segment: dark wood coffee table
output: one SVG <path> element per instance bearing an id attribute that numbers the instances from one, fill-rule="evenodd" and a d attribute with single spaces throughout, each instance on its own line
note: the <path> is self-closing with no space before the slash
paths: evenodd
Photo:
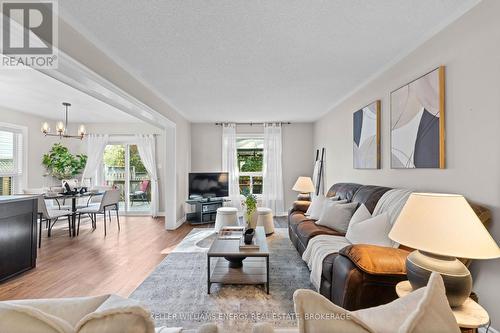
<path id="1" fill-rule="evenodd" d="M 269 294 L 269 251 L 266 239 L 265 232 L 263 227 L 257 227 L 255 234 L 257 244 L 259 244 L 259 249 L 248 249 L 240 250 L 239 246 L 240 240 L 215 239 L 207 254 L 207 292 L 210 294 L 211 283 L 231 284 L 256 285 L 260 284 L 265 285 L 267 294 Z M 242 260 L 243 265 L 239 268 L 230 268 L 231 262 L 239 261 Z M 211 269 L 211 258 L 218 258 L 213 271 Z"/>

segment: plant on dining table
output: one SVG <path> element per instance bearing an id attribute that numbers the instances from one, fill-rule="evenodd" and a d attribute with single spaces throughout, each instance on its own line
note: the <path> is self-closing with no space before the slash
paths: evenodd
<path id="1" fill-rule="evenodd" d="M 44 165 L 47 170 L 48 174 L 60 180 L 71 178 L 81 173 L 85 167 L 87 160 L 87 156 L 83 154 L 74 155 L 70 153 L 69 149 L 60 143 L 55 143 L 49 152 L 43 155 L 42 160 L 42 165 Z"/>

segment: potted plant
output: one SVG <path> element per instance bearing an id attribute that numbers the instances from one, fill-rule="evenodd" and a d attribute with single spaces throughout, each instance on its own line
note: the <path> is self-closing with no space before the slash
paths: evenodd
<path id="1" fill-rule="evenodd" d="M 42 162 L 46 169 L 48 174 L 60 180 L 73 178 L 82 173 L 87 161 L 87 156 L 82 154 L 74 155 L 69 152 L 68 148 L 59 143 L 54 144 L 49 152 L 43 155 Z"/>
<path id="2" fill-rule="evenodd" d="M 257 199 L 255 195 L 251 194 L 250 194 L 248 190 L 247 190 L 242 193 L 245 198 L 243 205 L 245 209 L 244 215 L 246 228 L 249 229 L 255 229 L 256 225 L 256 214 L 255 216 L 257 209 Z"/>

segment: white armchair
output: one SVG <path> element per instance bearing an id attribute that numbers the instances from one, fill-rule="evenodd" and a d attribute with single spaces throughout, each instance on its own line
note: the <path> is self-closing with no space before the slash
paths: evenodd
<path id="1" fill-rule="evenodd" d="M 385 305 L 351 312 L 337 306 L 321 295 L 311 290 L 297 290 L 294 294 L 294 302 L 299 324 L 297 329 L 275 329 L 267 323 L 262 323 L 254 326 L 253 333 L 359 333 L 382 332 L 417 333 L 461 333 L 446 297 L 443 281 L 439 274 L 433 273 L 426 287 L 419 289 L 404 297 Z"/>
<path id="2" fill-rule="evenodd" d="M 107 333 L 121 332 L 126 333 L 154 333 L 154 325 L 149 312 L 138 303 L 115 295 L 106 295 L 104 296 L 57 299 L 25 300 L 0 302 L 0 332 L 33 333 L 92 333 L 96 332 Z"/>
<path id="3" fill-rule="evenodd" d="M 172 328 L 160 327 L 155 329 L 150 312 L 138 302 L 115 295 L 106 295 L 102 296 L 54 299 L 25 300 L 7 301 L 0 302 L 0 332 L 4 333 L 156 333 L 220 333 L 217 326 L 213 324 L 204 325 L 195 330 L 184 330 L 180 328 Z"/>

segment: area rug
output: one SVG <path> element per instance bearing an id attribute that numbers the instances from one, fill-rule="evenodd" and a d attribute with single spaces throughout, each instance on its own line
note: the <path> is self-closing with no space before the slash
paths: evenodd
<path id="1" fill-rule="evenodd" d="M 254 323 L 266 321 L 271 323 L 276 327 L 292 327 L 296 326 L 293 304 L 293 294 L 296 289 L 314 289 L 309 281 L 309 272 L 307 266 L 302 260 L 289 239 L 287 229 L 278 228 L 273 235 L 267 238 L 270 254 L 270 292 L 268 296 L 262 286 L 212 285 L 211 294 L 207 294 L 207 282 L 206 252 L 215 238 L 214 233 L 204 229 L 193 229 L 171 254 L 166 257 L 149 277 L 133 292 L 130 298 L 139 300 L 149 307 L 158 326 L 183 327 L 187 329 L 195 328 L 206 322 L 216 322 L 229 332 L 250 332 Z"/>

